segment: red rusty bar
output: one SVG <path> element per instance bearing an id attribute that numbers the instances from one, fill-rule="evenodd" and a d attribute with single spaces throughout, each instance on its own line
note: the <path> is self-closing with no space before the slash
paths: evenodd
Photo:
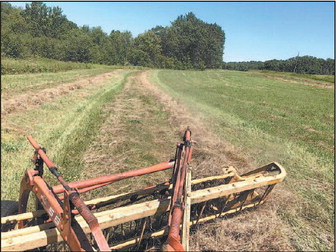
<path id="1" fill-rule="evenodd" d="M 27 136 L 28 141 L 29 141 L 34 148 L 38 153 L 43 160 L 46 164 L 49 167 L 47 168 L 56 167 L 54 163 L 49 159 L 45 153 L 41 148 L 39 144 L 31 137 L 33 136 Z"/>
<path id="2" fill-rule="evenodd" d="M 191 159 L 192 152 L 191 143 L 191 133 L 188 127 L 185 133 L 184 137 L 184 141 L 183 150 L 178 150 L 182 152 L 184 149 L 183 163 L 176 172 L 178 172 L 176 181 L 174 189 L 174 193 L 172 197 L 172 205 L 170 217 L 169 222 L 169 229 L 167 243 L 167 251 L 185 251 L 180 242 L 180 225 L 182 221 L 183 215 L 184 205 L 182 201 L 183 191 L 185 183 L 187 165 Z M 175 161 L 180 163 L 182 160 L 177 160 Z"/>
<path id="3" fill-rule="evenodd" d="M 80 214 L 88 224 L 90 228 L 100 250 L 101 251 L 110 251 L 108 244 L 104 236 L 100 227 L 97 219 L 92 213 L 88 207 L 85 204 L 81 198 L 80 198 L 78 193 L 76 193 L 72 195 L 70 193 L 71 201 L 74 205 Z"/>
<path id="4" fill-rule="evenodd" d="M 180 171 L 182 166 L 181 165 L 181 160 L 179 156 L 176 161 L 175 175 L 174 173 L 173 176 L 175 177 L 175 181 L 173 181 L 174 185 L 173 190 L 171 201 L 171 209 L 168 220 L 168 224 L 169 226 L 171 225 L 173 210 L 172 210 L 175 203 L 177 199 L 178 192 L 181 179 L 181 173 Z M 179 153 L 178 155 L 180 155 L 182 151 L 178 149 Z M 180 148 L 179 146 L 178 148 Z"/>
<path id="5" fill-rule="evenodd" d="M 90 190 L 116 182 L 125 179 L 132 177 L 140 176 L 151 173 L 161 171 L 172 168 L 174 164 L 174 162 L 172 162 L 166 161 L 153 166 L 151 166 L 135 170 L 126 171 L 121 173 L 104 176 L 80 181 L 70 182 L 68 185 L 72 188 L 82 189 L 83 188 L 90 188 Z M 58 194 L 64 191 L 64 189 L 61 185 L 57 185 L 53 187 L 54 193 Z"/>
<path id="6" fill-rule="evenodd" d="M 104 184 L 100 184 L 93 186 L 84 188 L 77 190 L 79 193 L 84 193 L 91 190 L 104 186 L 109 184 L 111 183 L 102 183 Z M 152 189 L 158 186 L 158 185 L 152 185 L 154 186 L 150 186 L 143 189 L 143 190 L 147 190 Z M 169 187 L 170 183 L 168 180 L 167 182 L 165 182 L 159 185 L 161 185 L 165 185 Z M 62 200 L 64 199 L 63 195 L 59 195 L 59 199 Z"/>

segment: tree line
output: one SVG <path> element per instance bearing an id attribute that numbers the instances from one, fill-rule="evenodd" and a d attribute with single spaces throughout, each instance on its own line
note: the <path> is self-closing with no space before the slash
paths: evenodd
<path id="1" fill-rule="evenodd" d="M 7 3 L 1 2 L 1 55 L 14 58 L 37 57 L 49 58 L 64 61 L 84 62 L 113 65 L 134 65 L 152 67 L 180 69 L 194 69 L 217 68 L 222 67 L 225 33 L 218 24 L 209 24 L 199 19 L 192 13 L 180 16 L 167 27 L 158 26 L 139 35 L 134 38 L 129 31 L 112 30 L 108 35 L 100 27 L 78 26 L 73 22 L 67 19 L 59 7 L 47 7 L 43 2 L 32 2 L 23 9 L 14 7 Z"/>
<path id="2" fill-rule="evenodd" d="M 181 15 L 167 27 L 157 26 L 135 37 L 128 31 L 112 30 L 108 35 L 99 27 L 79 26 L 67 19 L 59 7 L 48 7 L 42 2 L 34 2 L 27 4 L 24 9 L 13 7 L 9 3 L 1 2 L 1 55 L 14 58 L 39 57 L 67 61 L 114 65 L 129 65 L 178 69 L 195 69 L 220 68 L 243 71 L 252 70 L 266 70 L 313 74 L 335 74 L 334 59 L 322 59 L 310 56 L 296 57 L 285 60 L 278 60 L 239 62 L 223 62 L 223 57 L 225 38 L 225 33 L 218 24 L 209 24 L 199 19 L 191 12 L 185 15 Z"/>
<path id="3" fill-rule="evenodd" d="M 335 75 L 335 63 L 334 59 L 326 59 L 318 58 L 310 56 L 301 56 L 303 57 L 296 56 L 298 57 L 293 57 L 286 60 L 275 60 L 277 59 L 269 60 L 264 62 L 260 61 L 236 62 L 223 63 L 223 67 L 224 69 L 244 71 L 253 70 L 267 70 L 285 72 L 289 72 L 305 74 L 312 74 L 331 75 Z"/>

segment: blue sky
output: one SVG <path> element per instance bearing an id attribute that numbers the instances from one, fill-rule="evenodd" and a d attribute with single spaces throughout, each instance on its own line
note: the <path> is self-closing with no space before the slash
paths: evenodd
<path id="1" fill-rule="evenodd" d="M 285 59 L 298 55 L 309 55 L 322 58 L 334 58 L 334 3 L 330 2 L 211 2 L 139 2 L 133 3 L 119 2 L 45 2 L 49 6 L 60 6 L 67 18 L 78 25 L 101 26 L 104 31 L 109 34 L 111 30 L 132 31 L 133 37 L 157 25 L 167 26 L 180 15 L 191 11 L 199 18 L 208 23 L 216 23 L 221 26 L 225 33 L 226 37 L 224 53 L 224 61 L 239 61 L 279 59 Z M 22 2 L 12 2 L 11 5 L 24 7 L 26 3 Z"/>

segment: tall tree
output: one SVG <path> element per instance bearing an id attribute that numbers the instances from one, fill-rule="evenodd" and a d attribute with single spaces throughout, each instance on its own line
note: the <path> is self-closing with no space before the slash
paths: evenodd
<path id="1" fill-rule="evenodd" d="M 82 31 L 78 29 L 76 30 L 72 30 L 67 34 L 68 39 L 63 41 L 61 46 L 63 54 L 61 59 L 66 61 L 85 62 L 91 62 L 92 60 L 92 53 L 91 49 L 94 44 L 90 36 Z"/>
<path id="2" fill-rule="evenodd" d="M 153 67 L 154 66 L 158 66 L 160 62 L 159 59 L 161 55 L 162 50 L 160 41 L 160 37 L 157 35 L 152 31 L 148 31 L 144 33 L 135 38 L 131 56 L 130 59 L 133 64 L 137 65 L 141 65 Z"/>
<path id="3" fill-rule="evenodd" d="M 130 52 L 132 49 L 133 40 L 131 32 L 128 31 L 124 32 L 113 30 L 112 30 L 109 36 L 110 40 L 110 47 L 111 47 L 108 51 L 110 54 L 111 60 L 111 64 L 117 64 L 124 65 L 128 63 L 129 61 Z"/>
<path id="4" fill-rule="evenodd" d="M 215 68 L 221 66 L 225 39 L 225 35 L 221 27 L 216 24 L 208 24 L 199 19 L 191 12 L 187 14 L 179 16 L 174 22 L 173 20 L 171 27 L 164 28 L 159 26 L 152 29 L 156 34 L 160 36 L 164 56 L 173 58 L 181 62 L 185 65 L 189 65 L 195 68 Z"/>
<path id="5" fill-rule="evenodd" d="M 47 7 L 45 3 L 39 2 L 33 2 L 30 4 L 26 4 L 26 7 L 22 14 L 26 21 L 29 27 L 29 32 L 35 37 L 39 37 L 44 36 L 54 38 L 62 38 L 69 30 L 77 28 L 77 25 L 67 19 L 62 13 L 61 8 L 57 7 Z"/>

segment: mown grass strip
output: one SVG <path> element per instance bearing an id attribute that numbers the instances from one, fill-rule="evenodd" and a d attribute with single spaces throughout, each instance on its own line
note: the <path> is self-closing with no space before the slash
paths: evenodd
<path id="1" fill-rule="evenodd" d="M 14 75 L 5 75 L 1 76 L 1 83 L 2 81 L 1 89 L 3 97 L 8 97 L 8 95 L 22 93 L 26 91 L 36 90 L 36 92 L 44 88 L 53 87 L 69 82 L 88 77 L 95 76 L 102 73 L 111 72 L 114 68 L 104 67 L 99 68 L 71 70 L 65 72 L 51 73 L 22 74 Z"/>
<path id="2" fill-rule="evenodd" d="M 178 140 L 175 130 L 167 122 L 170 114 L 165 110 L 163 105 L 150 93 L 139 85 L 139 77 L 141 73 L 137 73 L 134 78 L 130 78 L 126 88 L 112 101 L 108 103 L 105 109 L 111 112 L 109 116 L 101 126 L 97 136 L 86 152 L 84 169 L 82 175 L 82 179 L 127 171 L 153 165 L 172 158 L 174 154 L 175 141 Z M 171 174 L 171 170 L 128 179 L 86 194 L 91 198 L 105 195 L 114 194 L 141 189 L 149 186 L 167 181 Z M 97 169 L 93 175 L 92 169 Z"/>
<path id="3" fill-rule="evenodd" d="M 92 128 L 94 134 L 95 123 L 87 120 L 86 113 L 92 113 L 96 115 L 97 123 L 101 123 L 103 119 L 100 115 L 104 100 L 113 99 L 115 93 L 119 92 L 122 88 L 127 77 L 131 71 L 125 71 L 120 79 L 111 78 L 106 80 L 100 84 L 95 83 L 83 89 L 79 89 L 46 103 L 34 109 L 7 116 L 2 122 L 2 143 L 1 148 L 2 156 L 1 163 L 2 167 L 1 172 L 2 178 L 7 178 L 2 180 L 1 194 L 3 199 L 8 199 L 17 200 L 19 189 L 19 184 L 26 168 L 32 168 L 32 164 L 29 160 L 32 154 L 32 148 L 24 137 L 31 134 L 41 145 L 46 147 L 50 157 L 60 168 L 61 173 L 63 173 L 63 166 L 58 164 L 58 160 L 63 158 L 59 155 L 57 161 L 55 157 L 58 151 L 63 149 L 63 143 L 66 148 L 68 140 L 73 143 L 73 139 L 68 137 L 67 133 L 75 132 L 74 138 L 86 137 L 83 133 L 90 135 L 92 129 L 85 128 L 86 132 L 74 131 L 79 123 L 83 129 L 88 122 Z M 63 133 L 65 137 L 59 138 Z M 66 180 L 68 174 L 65 173 Z M 46 172 L 48 180 L 48 172 Z"/>
<path id="4" fill-rule="evenodd" d="M 100 91 L 91 97 L 86 103 L 81 105 L 77 110 L 77 119 L 70 118 L 64 123 L 71 126 L 60 136 L 55 136 L 59 146 L 53 151 L 57 153 L 54 157 L 56 163 L 62 168 L 62 172 L 69 182 L 77 179 L 80 177 L 80 173 L 83 167 L 83 154 L 94 138 L 97 134 L 100 126 L 106 118 L 107 114 L 103 112 L 103 107 L 105 103 L 112 100 L 115 96 L 123 87 L 127 79 L 130 74 L 126 74 L 123 79 L 114 85 L 112 85 Z"/>

